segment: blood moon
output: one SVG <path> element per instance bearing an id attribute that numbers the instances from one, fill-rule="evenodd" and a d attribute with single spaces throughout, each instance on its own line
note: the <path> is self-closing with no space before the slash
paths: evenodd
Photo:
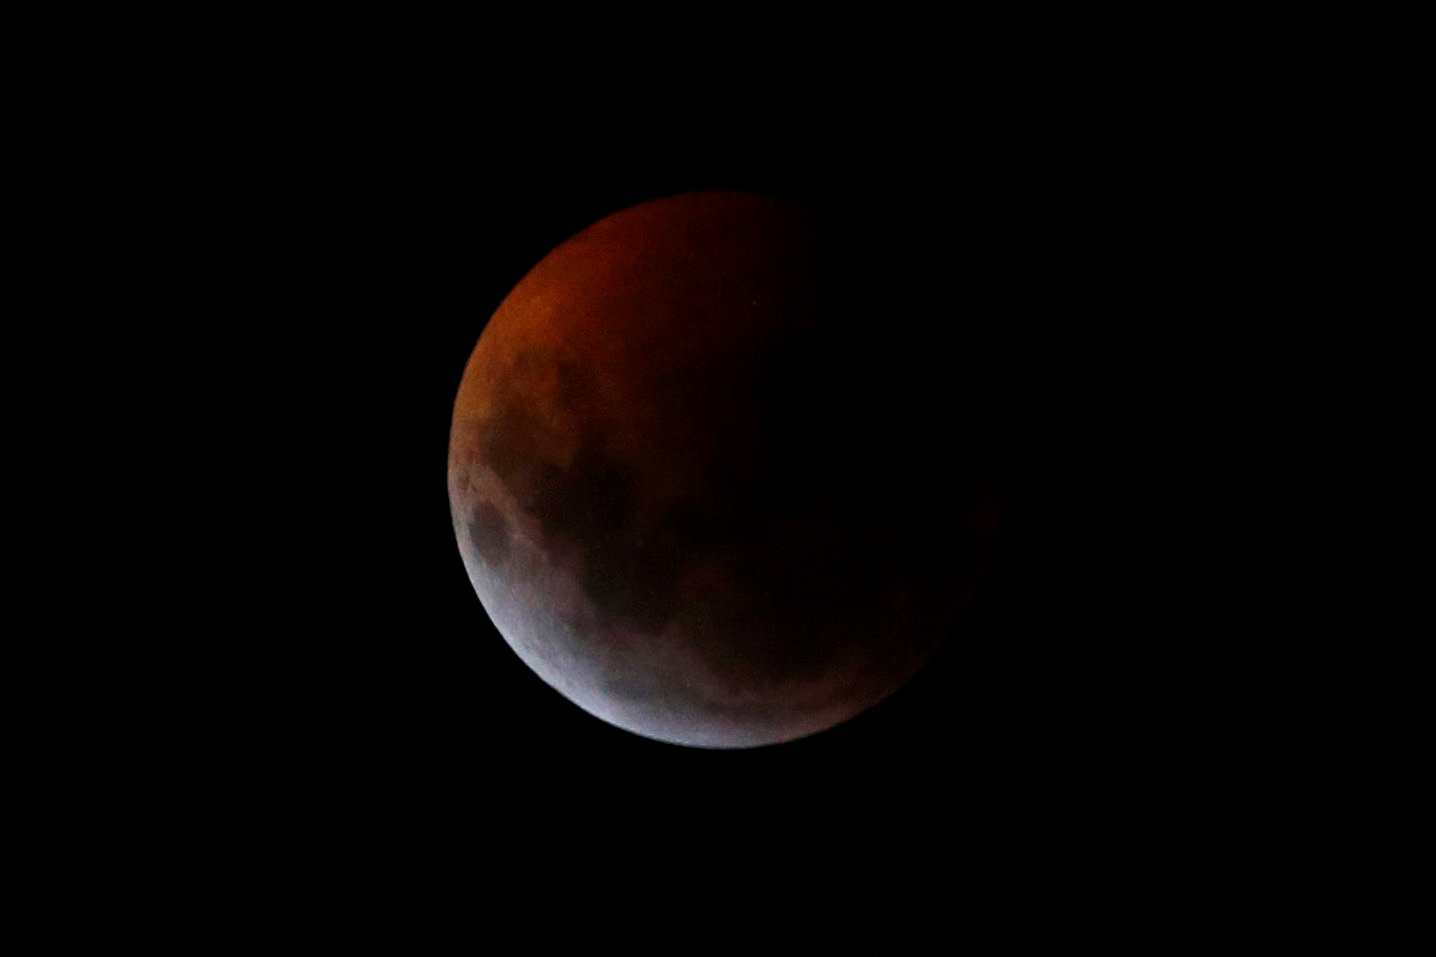
<path id="1" fill-rule="evenodd" d="M 613 725 L 657 740 L 709 748 L 749 747 L 787 741 L 833 727 L 890 694 L 933 655 L 978 581 L 998 518 L 997 458 L 964 377 L 982 358 L 962 353 L 960 308 L 940 310 L 924 277 L 905 273 L 902 252 L 837 217 L 761 194 L 696 191 L 645 203 L 609 216 L 553 250 L 507 295 L 482 334 L 466 368 L 453 411 L 448 478 L 454 528 L 471 583 L 506 642 L 542 679 L 580 707 Z M 948 328 L 940 339 L 931 333 L 935 314 Z"/>

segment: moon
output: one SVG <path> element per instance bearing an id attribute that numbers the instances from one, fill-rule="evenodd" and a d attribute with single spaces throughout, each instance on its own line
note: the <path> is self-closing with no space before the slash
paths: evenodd
<path id="1" fill-rule="evenodd" d="M 959 296 L 921 257 L 905 260 L 900 241 L 855 228 L 839 215 L 763 194 L 711 190 L 650 201 L 606 217 L 551 251 L 507 295 L 479 336 L 457 393 L 450 432 L 447 487 L 459 550 L 474 590 L 504 640 L 538 676 L 577 706 L 614 726 L 659 741 L 704 748 L 747 748 L 799 739 L 844 722 L 896 691 L 948 638 L 979 581 L 999 522 L 998 453 L 981 410 L 980 349 L 966 341 Z"/>

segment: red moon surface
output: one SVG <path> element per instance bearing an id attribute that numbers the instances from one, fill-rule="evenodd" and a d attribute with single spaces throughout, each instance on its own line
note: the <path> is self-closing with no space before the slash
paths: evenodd
<path id="1" fill-rule="evenodd" d="M 949 638 L 980 578 L 999 520 L 997 455 L 980 416 L 966 412 L 963 378 L 983 357 L 964 354 L 959 290 L 934 298 L 932 276 L 903 274 L 901 256 L 880 255 L 881 237 L 854 237 L 833 215 L 758 193 L 696 192 L 640 204 L 598 222 L 550 252 L 513 288 L 482 332 L 465 370 L 453 412 L 447 473 L 451 511 L 460 551 L 474 589 L 501 636 L 531 669 L 574 704 L 617 727 L 657 740 L 706 748 L 747 748 L 796 739 L 838 725 L 896 691 Z"/>

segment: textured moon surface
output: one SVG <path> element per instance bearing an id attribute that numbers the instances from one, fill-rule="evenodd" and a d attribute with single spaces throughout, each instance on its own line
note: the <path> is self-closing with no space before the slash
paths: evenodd
<path id="1" fill-rule="evenodd" d="M 829 218 L 779 199 L 749 193 L 699 192 L 653 201 L 611 215 L 554 249 L 511 291 L 485 328 L 464 372 L 452 418 L 448 478 L 452 516 L 463 561 L 482 605 L 508 644 L 543 680 L 581 708 L 619 728 L 662 741 L 709 748 L 751 747 L 801 738 L 850 719 L 894 691 L 932 657 L 978 582 L 998 521 L 997 457 L 981 422 L 962 414 L 952 381 L 982 358 L 944 353 L 918 334 L 913 310 L 930 301 L 901 276 L 874 269 Z"/>

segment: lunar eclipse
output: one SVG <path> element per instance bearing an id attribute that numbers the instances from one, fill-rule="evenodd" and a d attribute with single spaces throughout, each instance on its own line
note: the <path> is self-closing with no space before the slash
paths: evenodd
<path id="1" fill-rule="evenodd" d="M 549 252 L 508 294 L 478 338 L 454 403 L 448 462 L 449 501 L 460 554 L 483 609 L 521 660 L 564 697 L 606 722 L 651 739 L 704 748 L 744 748 L 794 740 L 841 724 L 896 691 L 947 641 L 961 641 L 960 611 L 978 587 L 1000 518 L 1000 461 L 984 414 L 982 337 L 969 335 L 958 289 L 945 289 L 928 262 L 911 262 L 884 237 L 799 203 L 755 193 L 713 191 L 680 194 L 615 212 Z"/>

